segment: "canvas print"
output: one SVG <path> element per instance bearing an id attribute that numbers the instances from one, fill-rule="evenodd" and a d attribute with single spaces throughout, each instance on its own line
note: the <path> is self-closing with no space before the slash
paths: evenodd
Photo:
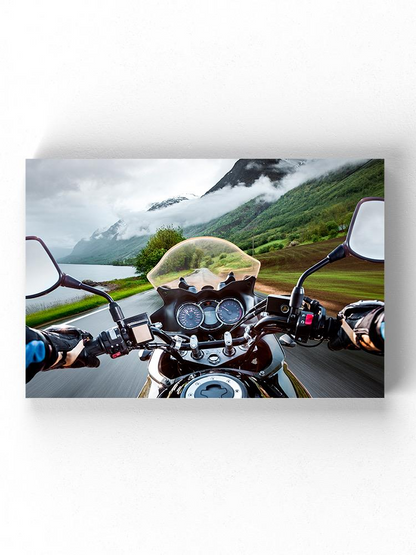
<path id="1" fill-rule="evenodd" d="M 384 397 L 384 161 L 379 159 L 250 159 L 26 160 L 26 397 L 115 397 L 205 399 L 355 397 Z"/>

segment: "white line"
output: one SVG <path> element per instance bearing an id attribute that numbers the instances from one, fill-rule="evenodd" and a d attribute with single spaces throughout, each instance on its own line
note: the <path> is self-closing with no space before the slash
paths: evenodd
<path id="1" fill-rule="evenodd" d="M 68 321 L 62 323 L 61 325 L 64 325 L 72 323 L 86 317 L 96 314 L 105 310 L 109 307 L 107 306 L 103 308 L 90 313 L 86 314 L 83 315 Z M 144 296 L 145 294 L 150 292 L 154 290 L 148 290 L 141 293 L 136 294 Z"/>
<path id="2" fill-rule="evenodd" d="M 89 313 L 71 320 L 65 322 L 64 321 L 62 325 L 70 324 L 71 323 L 77 321 L 81 319 L 98 313 L 108 309 L 107 305 L 106 307 L 105 307 L 94 312 Z"/>
<path id="3" fill-rule="evenodd" d="M 62 323 L 61 325 L 65 325 L 79 320 L 86 317 L 96 314 L 105 310 L 108 309 L 108 306 L 107 306 L 103 308 L 95 311 L 95 312 L 88 313 L 68 321 Z M 141 293 L 138 293 L 138 295 L 142 295 L 142 296 L 154 290 L 149 290 Z"/>

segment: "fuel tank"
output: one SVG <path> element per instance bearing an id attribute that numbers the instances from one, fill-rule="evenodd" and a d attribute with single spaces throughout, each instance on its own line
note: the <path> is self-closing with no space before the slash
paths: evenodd
<path id="1" fill-rule="evenodd" d="M 149 362 L 147 378 L 138 398 L 265 398 L 311 398 L 310 394 L 306 388 L 290 370 L 284 359 L 284 352 L 276 336 L 267 336 L 266 341 L 270 350 L 269 364 L 259 372 L 246 371 L 242 369 L 224 367 L 213 369 L 207 368 L 171 379 L 166 376 L 166 364 L 169 364 L 169 355 L 160 350 L 154 352 Z"/>

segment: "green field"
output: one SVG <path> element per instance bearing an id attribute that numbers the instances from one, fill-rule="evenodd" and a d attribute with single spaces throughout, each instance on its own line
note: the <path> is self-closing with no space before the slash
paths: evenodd
<path id="1" fill-rule="evenodd" d="M 384 300 L 384 264 L 370 263 L 353 257 L 349 257 L 329 265 L 305 280 L 304 286 L 306 295 L 318 299 L 333 313 L 339 310 L 348 303 L 362 299 L 375 299 Z M 337 238 L 322 242 L 288 248 L 257 256 L 262 265 L 258 279 L 258 289 L 267 292 L 290 293 L 300 275 L 311 266 L 324 257 L 340 243 L 342 239 Z"/>
<path id="2" fill-rule="evenodd" d="M 31 327 L 35 327 L 81 313 L 85 312 L 107 303 L 106 299 L 100 296 L 93 296 L 74 302 L 61 304 L 36 312 L 31 313 L 26 315 L 26 324 Z M 151 284 L 147 282 L 141 277 L 132 277 L 130 278 L 119 279 L 101 283 L 99 284 L 107 286 L 109 294 L 117 301 L 152 288 Z"/>

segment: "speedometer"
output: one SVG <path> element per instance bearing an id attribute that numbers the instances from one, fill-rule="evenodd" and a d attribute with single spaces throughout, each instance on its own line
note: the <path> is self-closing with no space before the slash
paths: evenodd
<path id="1" fill-rule="evenodd" d="M 234 299 L 223 299 L 219 304 L 216 310 L 218 319 L 225 325 L 232 325 L 238 322 L 243 316 L 244 312 L 243 308 L 241 304 L 238 300 Z"/>
<path id="2" fill-rule="evenodd" d="M 182 328 L 187 329 L 193 329 L 198 327 L 202 324 L 204 317 L 203 311 L 197 304 L 193 303 L 185 303 L 179 307 L 176 317 L 179 324 Z"/>

